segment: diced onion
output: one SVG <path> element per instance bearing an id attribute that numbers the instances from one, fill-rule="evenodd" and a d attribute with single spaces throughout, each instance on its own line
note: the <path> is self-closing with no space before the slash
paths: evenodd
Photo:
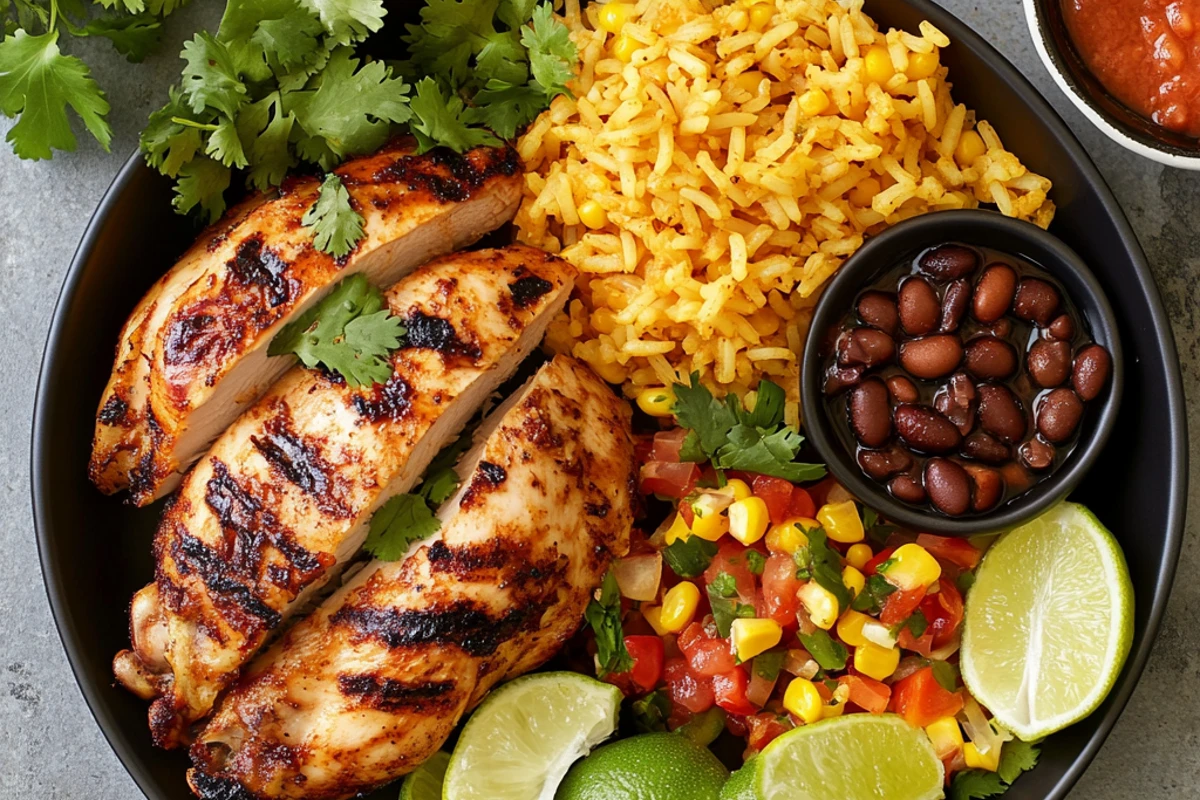
<path id="1" fill-rule="evenodd" d="M 782 669 L 797 677 L 811 679 L 817 675 L 820 670 L 820 666 L 805 649 L 788 649 Z"/>
<path id="2" fill-rule="evenodd" d="M 919 656 L 906 656 L 901 660 L 896 669 L 890 677 L 888 682 L 894 682 L 902 680 L 926 667 L 928 664 L 927 660 Z"/>
<path id="3" fill-rule="evenodd" d="M 930 659 L 936 661 L 945 661 L 952 655 L 958 651 L 961 643 L 961 625 L 959 630 L 955 633 L 951 641 L 940 648 L 931 651 L 929 655 Z"/>
<path id="4" fill-rule="evenodd" d="M 862 634 L 865 639 L 877 645 L 886 649 L 890 649 L 896 645 L 897 639 L 892 634 L 889 628 L 881 623 L 872 621 L 864 624 L 862 630 Z"/>
<path id="5" fill-rule="evenodd" d="M 620 591 L 623 596 L 632 600 L 649 602 L 656 600 L 662 573 L 662 558 L 659 552 L 629 556 L 614 563 L 613 570 Z"/>
<path id="6" fill-rule="evenodd" d="M 766 705 L 771 696 L 779 676 L 777 675 L 775 680 L 770 680 L 761 676 L 756 670 L 751 670 L 751 678 L 747 690 L 746 697 L 751 703 L 760 708 Z"/>
<path id="7" fill-rule="evenodd" d="M 965 696 L 962 714 L 966 718 L 962 723 L 964 731 L 980 752 L 985 754 L 991 752 L 993 748 L 1000 748 L 1003 743 L 1012 739 L 1012 734 L 1003 730 L 998 732 L 989 722 L 984 712 L 975 699 L 968 694 Z"/>

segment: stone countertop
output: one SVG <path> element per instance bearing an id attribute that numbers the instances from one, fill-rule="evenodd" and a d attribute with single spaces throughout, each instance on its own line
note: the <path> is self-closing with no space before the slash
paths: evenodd
<path id="1" fill-rule="evenodd" d="M 194 3 L 168 21 L 161 51 L 134 71 L 103 42 L 88 42 L 73 51 L 86 58 L 113 105 L 114 136 L 111 153 L 105 153 L 89 138 L 81 139 L 79 150 L 47 162 L 22 162 L 0 145 L 0 339 L 0 375 L 0 455 L 0 551 L 10 554 L 0 561 L 0 739 L 0 798 L 88 798 L 92 800 L 133 800 L 141 795 L 103 739 L 73 680 L 51 617 L 41 580 L 29 504 L 29 439 L 36 378 L 50 317 L 61 282 L 90 215 L 129 152 L 148 113 L 165 102 L 165 88 L 179 76 L 179 45 L 197 26 L 215 27 L 221 6 L 216 3 Z M 1147 254 L 1173 323 L 1188 400 L 1192 464 L 1200 464 L 1200 375 L 1200 333 L 1195 275 L 1200 268 L 1200 237 L 1196 236 L 1196 209 L 1200 209 L 1200 174 L 1160 167 L 1120 149 L 1082 118 L 1046 74 L 1030 42 L 1018 0 L 984 3 L 967 0 L 942 0 L 943 4 L 991 41 L 1036 84 L 1084 143 L 1126 211 Z M 1200 784 L 1200 754 L 1194 751 L 1200 708 L 1200 583 L 1185 578 L 1200 573 L 1200 552 L 1192 534 L 1200 523 L 1200 483 L 1189 490 L 1189 522 L 1178 580 L 1149 666 L 1116 728 L 1071 797 L 1093 800 L 1190 796 Z"/>

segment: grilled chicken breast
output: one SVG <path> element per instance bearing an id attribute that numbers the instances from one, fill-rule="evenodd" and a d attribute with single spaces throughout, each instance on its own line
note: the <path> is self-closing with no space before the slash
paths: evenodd
<path id="1" fill-rule="evenodd" d="M 155 539 L 156 581 L 136 595 L 131 605 L 131 649 L 117 655 L 113 668 L 119 682 L 153 703 L 149 721 L 156 743 L 169 748 L 185 741 L 189 724 L 208 714 L 219 692 L 236 679 L 240 668 L 281 625 L 360 548 L 372 513 L 391 495 L 410 490 L 436 454 L 540 340 L 550 318 L 562 308 L 573 286 L 574 270 L 567 262 L 530 247 L 513 247 L 445 256 L 402 280 L 384 295 L 392 314 L 403 320 L 407 330 L 403 346 L 392 355 L 393 375 L 385 384 L 356 389 L 323 372 L 296 367 L 229 428 L 189 473 L 165 510 Z"/>
<path id="2" fill-rule="evenodd" d="M 241 684 L 231 691 L 192 747 L 191 787 L 204 800 L 250 800 L 254 798 L 348 799 L 409 772 L 439 748 L 464 713 L 476 705 L 495 684 L 541 665 L 573 634 L 612 557 L 627 553 L 632 519 L 634 460 L 628 410 L 586 366 L 560 355 L 480 427 L 475 448 L 460 461 L 461 489 L 438 511 L 443 527 L 432 539 L 416 543 L 403 561 L 372 562 L 256 661 Z"/>
<path id="3" fill-rule="evenodd" d="M 321 298 L 338 279 L 364 271 L 376 285 L 388 285 L 431 257 L 460 249 L 512 217 L 520 197 L 519 157 L 509 148 L 477 148 L 461 156 L 440 150 L 419 156 L 399 143 L 376 154 L 347 162 L 336 170 L 364 221 L 364 235 L 353 252 L 339 260 L 313 247 L 311 230 L 300 222 L 317 198 L 320 181 L 312 176 L 288 180 L 275 196 L 260 195 L 248 200 L 207 231 L 141 301 L 123 330 L 112 375 L 100 401 L 89 472 L 94 483 L 107 494 L 129 487 L 133 503 L 142 506 L 171 491 L 192 462 L 291 365 L 288 359 L 267 357 L 267 347 L 276 332 Z"/>

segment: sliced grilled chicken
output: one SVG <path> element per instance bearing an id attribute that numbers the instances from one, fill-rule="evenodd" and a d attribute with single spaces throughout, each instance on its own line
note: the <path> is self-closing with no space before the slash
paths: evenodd
<path id="1" fill-rule="evenodd" d="M 156 743 L 169 748 L 185 741 L 189 724 L 208 714 L 219 692 L 236 679 L 240 668 L 279 627 L 360 548 L 372 513 L 392 494 L 409 491 L 441 448 L 541 339 L 549 319 L 563 307 L 573 285 L 574 269 L 564 261 L 533 248 L 515 247 L 450 255 L 434 261 L 394 286 L 384 295 L 392 313 L 408 328 L 404 345 L 392 357 L 393 376 L 384 384 L 356 389 L 320 371 L 295 368 L 229 428 L 189 473 L 165 510 L 155 540 L 156 580 L 136 595 L 131 606 L 131 649 L 117 655 L 113 668 L 119 682 L 146 699 L 154 698 L 149 721 Z"/>
<path id="2" fill-rule="evenodd" d="M 334 283 L 351 274 L 364 271 L 376 285 L 388 285 L 432 257 L 464 247 L 512 217 L 520 196 L 519 158 L 510 148 L 477 148 L 461 156 L 443 150 L 416 156 L 402 143 L 373 155 L 348 162 L 336 170 L 364 221 L 364 235 L 354 251 L 340 260 L 314 248 L 311 229 L 300 222 L 317 197 L 320 180 L 310 177 L 289 180 L 275 196 L 259 195 L 234 209 L 227 218 L 210 228 L 138 305 L 122 333 L 114 370 L 100 402 L 89 471 L 93 482 L 107 494 L 130 488 L 133 503 L 142 506 L 172 491 L 187 468 L 238 415 L 247 408 L 292 364 L 288 358 L 267 358 L 267 348 L 275 333 L 321 298 Z"/>
<path id="3" fill-rule="evenodd" d="M 356 796 L 409 772 L 439 748 L 465 712 L 478 704 L 495 684 L 543 664 L 577 630 L 589 598 L 614 557 L 627 553 L 632 520 L 634 461 L 627 409 L 587 367 L 562 355 L 543 367 L 527 385 L 487 420 L 476 435 L 476 446 L 459 464 L 463 487 L 439 512 L 442 530 L 395 562 L 373 561 L 258 659 L 226 698 L 192 747 L 191 787 L 204 800 L 270 798 L 326 800 Z"/>

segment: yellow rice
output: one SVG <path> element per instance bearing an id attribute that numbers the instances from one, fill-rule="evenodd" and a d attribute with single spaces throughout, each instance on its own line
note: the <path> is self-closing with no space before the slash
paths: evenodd
<path id="1" fill-rule="evenodd" d="M 740 0 L 716 7 L 703 0 L 640 0 L 617 34 L 599 28 L 600 4 L 567 0 L 565 14 L 583 61 L 571 97 L 559 96 L 517 143 L 527 167 L 524 198 L 516 218 L 519 240 L 562 254 L 582 271 L 578 293 L 546 337 L 549 350 L 575 354 L 630 396 L 696 371 L 716 391 L 746 394 L 763 375 L 783 385 L 788 392 L 787 419 L 798 425 L 798 357 L 821 286 L 869 235 L 909 217 L 935 210 L 993 204 L 1002 213 L 1048 226 L 1054 212 L 1048 180 L 1027 170 L 1002 144 L 992 127 L 952 100 L 944 66 L 922 79 L 909 79 L 906 70 L 950 43 L 946 36 L 926 21 L 917 32 L 879 31 L 858 0 Z M 882 48 L 895 74 L 881 84 L 868 78 L 865 58 L 870 47 Z M 814 116 L 802 110 L 806 91 L 820 89 L 829 107 Z M 588 228 L 579 214 L 590 200 L 604 209 L 600 228 Z M 961 138 L 973 128 L 983 140 L 974 159 Z"/>

